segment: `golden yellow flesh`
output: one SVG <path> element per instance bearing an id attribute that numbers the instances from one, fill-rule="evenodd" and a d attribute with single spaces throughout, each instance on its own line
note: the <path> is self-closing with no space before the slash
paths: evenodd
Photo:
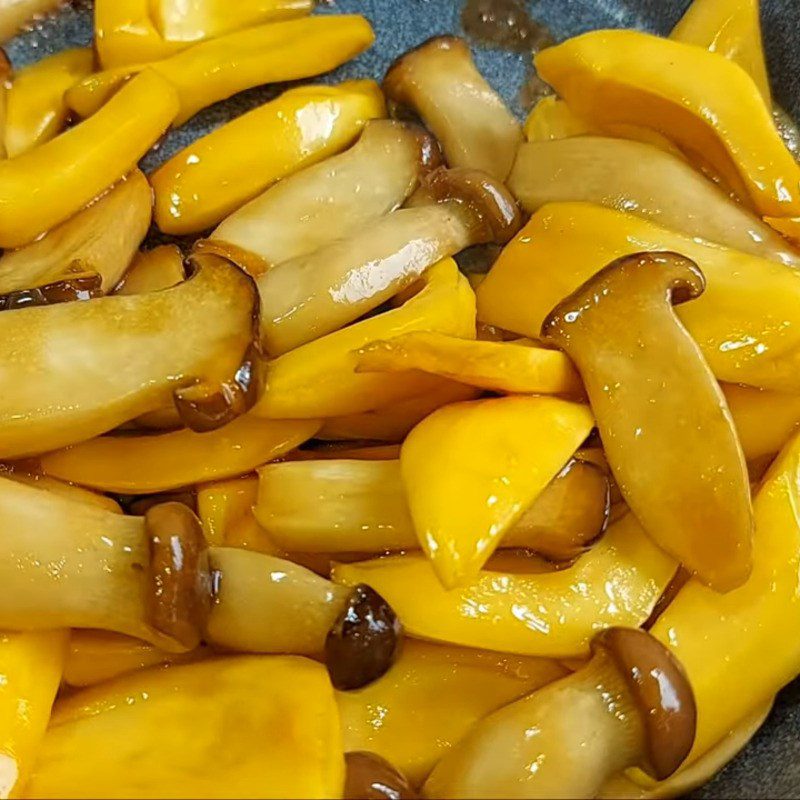
<path id="1" fill-rule="evenodd" d="M 262 343 L 270 354 L 279 355 L 341 328 L 382 304 L 418 279 L 426 269 L 446 257 L 454 255 L 477 241 L 477 237 L 471 215 L 456 201 L 422 207 L 402 209 L 384 216 L 349 238 L 333 242 L 311 254 L 277 265 L 258 278 Z"/>
<path id="2" fill-rule="evenodd" d="M 367 120 L 384 114 L 383 100 L 376 85 L 368 80 L 332 86 L 305 86 L 287 91 L 274 100 L 232 121 L 194 142 L 157 170 L 151 178 L 155 196 L 155 216 L 159 228 L 166 233 L 185 234 L 203 230 L 219 222 L 276 181 L 348 146 L 357 136 Z"/>
<path id="3" fill-rule="evenodd" d="M 122 282 L 115 291 L 116 294 L 130 295 L 162 290 L 176 285 L 184 279 L 183 255 L 177 245 L 162 245 L 151 250 L 139 253 L 134 257 L 133 262 L 123 278 Z"/>
<path id="4" fill-rule="evenodd" d="M 387 96 L 403 105 L 411 106 L 440 141 L 448 164 L 452 167 L 467 167 L 481 170 L 502 181 L 507 177 L 517 148 L 522 139 L 521 127 L 501 98 L 484 79 L 473 62 L 468 45 L 457 37 L 440 37 L 425 44 L 405 55 L 391 68 L 384 83 Z"/>
<path id="5" fill-rule="evenodd" d="M 677 156 L 645 143 L 595 136 L 581 136 L 560 141 L 530 142 L 521 146 L 509 180 L 509 187 L 527 211 L 533 213 L 550 202 L 590 202 L 639 216 L 690 238 L 697 237 L 754 255 L 800 266 L 800 255 L 792 250 L 784 239 L 756 216 L 731 199 L 717 186 Z"/>
<path id="6" fill-rule="evenodd" d="M 582 395 L 582 388 L 579 377 L 566 356 L 561 352 L 537 346 L 529 340 L 506 342 L 492 342 L 461 339 L 437 333 L 415 332 L 388 340 L 374 342 L 359 353 L 358 372 L 405 372 L 411 370 L 419 370 L 485 389 L 497 392 Z"/>
<path id="7" fill-rule="evenodd" d="M 118 502 L 112 498 L 94 491 L 47 476 L 35 471 L 27 472 L 15 467 L 12 471 L 1 470 L 0 474 L 4 478 L 23 484 L 52 492 L 68 499 L 90 505 L 113 513 L 122 514 L 123 510 Z"/>
<path id="8" fill-rule="evenodd" d="M 39 747 L 50 717 L 51 708 L 60 684 L 69 635 L 68 631 L 53 630 L 48 631 L 0 634 L 0 739 L 0 797 L 19 797 L 37 756 Z"/>
<path id="9" fill-rule="evenodd" d="M 760 0 L 693 0 L 687 11 L 671 32 L 670 38 L 682 42 L 699 46 L 721 55 L 739 64 L 754 80 L 766 104 L 771 105 L 771 91 L 763 45 L 760 18 Z"/>
<path id="10" fill-rule="evenodd" d="M 772 466 L 754 500 L 755 528 L 752 574 L 743 586 L 724 595 L 716 593 L 693 580 L 687 583 L 656 623 L 651 632 L 669 646 L 684 668 L 694 691 L 698 711 L 697 734 L 690 761 L 702 756 L 744 718 L 768 702 L 777 691 L 796 676 L 800 667 L 800 643 L 791 633 L 800 623 L 800 450 L 800 439 L 795 437 Z"/>
<path id="11" fill-rule="evenodd" d="M 0 246 L 6 248 L 24 245 L 77 212 L 130 171 L 169 126 L 178 110 L 178 102 L 174 88 L 154 71 L 146 70 L 123 87 L 101 112 L 52 140 L 14 159 L 0 162 Z"/>
<path id="12" fill-rule="evenodd" d="M 401 472 L 417 537 L 446 589 L 472 581 L 505 534 L 571 457 L 595 425 L 588 407 L 549 397 L 506 397 L 450 405 L 431 414 L 410 433 L 401 450 Z"/>
<path id="13" fill-rule="evenodd" d="M 641 626 L 674 573 L 678 565 L 647 538 L 630 513 L 611 526 L 602 539 L 567 569 L 537 574 L 519 574 L 482 571 L 472 583 L 448 592 L 442 587 L 428 560 L 422 555 L 403 555 L 352 564 L 338 564 L 333 571 L 333 581 L 350 585 L 366 582 L 388 601 L 411 636 L 455 644 L 527 655 L 552 657 L 587 656 L 590 641 L 596 631 L 612 625 Z"/>
<path id="14" fill-rule="evenodd" d="M 69 638 L 69 648 L 64 666 L 63 681 L 71 687 L 91 686 L 105 682 L 130 672 L 165 663 L 174 664 L 195 660 L 207 653 L 202 647 L 188 653 L 170 653 L 160 649 L 142 640 L 120 634 L 94 630 L 73 630 Z"/>
<path id="15" fill-rule="evenodd" d="M 739 65 L 697 46 L 634 31 L 593 31 L 537 54 L 536 63 L 538 72 L 577 113 L 601 124 L 622 123 L 652 128 L 668 137 L 691 156 L 707 163 L 735 189 L 743 192 L 759 214 L 786 218 L 800 214 L 800 167 L 784 145 L 754 81 Z"/>
<path id="16" fill-rule="evenodd" d="M 200 246 L 230 255 L 255 276 L 269 267 L 308 254 L 329 243 L 357 232 L 399 206 L 417 185 L 423 166 L 419 140 L 413 128 L 392 120 L 375 120 L 367 123 L 362 134 L 352 148 L 285 178 L 226 218 Z M 381 180 L 374 180 L 375 174 L 380 174 Z"/>
<path id="17" fill-rule="evenodd" d="M 767 260 L 690 239 L 633 216 L 587 204 L 550 204 L 538 212 L 506 248 L 478 290 L 478 320 L 535 338 L 546 315 L 559 302 L 607 264 L 624 255 L 645 251 L 675 251 L 698 264 L 708 283 L 704 294 L 696 301 L 679 306 L 676 311 L 718 379 L 800 394 L 800 313 L 800 277 L 795 270 Z"/>
<path id="18" fill-rule="evenodd" d="M 449 647 L 409 640 L 404 645 L 395 663 L 388 673 L 373 684 L 356 691 L 336 693 L 341 717 L 345 751 L 364 750 L 383 756 L 406 775 L 413 784 L 419 785 L 442 755 L 459 742 L 480 718 L 522 695 L 563 676 L 565 671 L 556 661 L 522 657 L 463 648 Z"/>
<path id="19" fill-rule="evenodd" d="M 67 92 L 65 101 L 80 117 L 90 116 L 103 106 L 129 76 L 149 67 L 160 74 L 177 89 L 180 107 L 173 124 L 180 126 L 202 109 L 246 89 L 259 85 L 306 78 L 327 72 L 356 56 L 372 44 L 375 36 L 368 22 L 359 15 L 317 15 L 311 17 L 267 24 L 237 32 L 198 44 L 164 60 L 122 66 L 90 76 Z"/>
<path id="20" fill-rule="evenodd" d="M 341 736 L 334 694 L 324 667 L 302 658 L 241 656 L 144 671 L 86 690 L 58 703 L 26 793 L 29 798 L 221 798 L 232 797 L 289 798 L 325 798 L 341 796 L 344 773 Z"/>
<path id="21" fill-rule="evenodd" d="M 244 517 L 251 513 L 257 499 L 258 481 L 257 477 L 245 477 L 211 483 L 198 488 L 197 495 L 198 515 L 202 523 L 205 537 L 209 544 L 218 546 L 226 544 L 226 532 Z"/>
<path id="22" fill-rule="evenodd" d="M 263 554 L 230 547 L 212 547 L 209 552 L 210 569 L 215 573 L 216 596 L 205 629 L 204 637 L 209 643 L 228 650 L 265 653 L 285 653 L 320 657 L 324 651 L 326 637 L 336 619 L 342 611 L 349 591 L 290 561 Z"/>
<path id="23" fill-rule="evenodd" d="M 49 475 L 101 490 L 129 494 L 145 494 L 166 491 L 206 481 L 227 478 L 244 473 L 297 447 L 313 435 L 319 424 L 315 420 L 281 421 L 261 419 L 246 415 L 217 430 L 205 433 L 196 433 L 187 429 L 159 435 L 123 436 L 107 436 L 80 443 L 70 448 L 45 455 L 40 460 L 42 470 Z"/>
<path id="24" fill-rule="evenodd" d="M 9 311 L 0 314 L 0 382 L 7 388 L 0 397 L 0 457 L 11 458 L 51 450 L 97 436 L 141 414 L 167 405 L 177 384 L 198 379 L 226 381 L 237 369 L 251 336 L 252 283 L 235 268 L 213 256 L 203 256 L 195 276 L 170 290 L 131 297 L 115 296 L 88 301 Z"/>
<path id="25" fill-rule="evenodd" d="M 729 590 L 745 582 L 751 567 L 753 521 L 746 464 L 723 394 L 697 346 L 673 312 L 672 302 L 695 298 L 704 291 L 704 279 L 693 263 L 678 255 L 654 253 L 629 256 L 606 267 L 557 306 L 545 322 L 541 333 L 571 356 L 582 377 L 612 472 L 625 500 L 647 532 L 661 546 L 701 580 L 719 591 Z"/>
<path id="26" fill-rule="evenodd" d="M 465 338 L 474 336 L 474 293 L 452 259 L 444 259 L 424 274 L 420 290 L 400 307 L 361 321 L 294 350 L 268 363 L 265 392 L 252 413 L 261 416 L 279 418 L 308 418 L 347 415 L 385 406 L 392 402 L 423 394 L 441 385 L 441 379 L 423 375 L 399 376 L 356 374 L 357 351 L 374 340 L 391 338 L 415 330 L 436 331 Z"/>
<path id="27" fill-rule="evenodd" d="M 0 294 L 38 286 L 64 279 L 73 273 L 94 272 L 102 276 L 102 290 L 110 292 L 125 272 L 150 227 L 153 200 L 150 186 L 142 173 L 136 169 L 90 205 L 48 232 L 41 238 L 19 249 L 6 251 L 0 258 Z"/>
<path id="28" fill-rule="evenodd" d="M 65 50 L 22 69 L 15 75 L 8 92 L 5 134 L 6 157 L 13 158 L 51 139 L 63 129 L 68 119 L 68 110 L 63 100 L 63 93 L 93 70 L 93 54 L 89 47 Z"/>
<path id="29" fill-rule="evenodd" d="M 748 461 L 764 456 L 774 455 L 780 451 L 800 425 L 800 396 L 755 389 L 748 387 L 727 384 L 722 387 L 730 410 L 741 446 Z"/>

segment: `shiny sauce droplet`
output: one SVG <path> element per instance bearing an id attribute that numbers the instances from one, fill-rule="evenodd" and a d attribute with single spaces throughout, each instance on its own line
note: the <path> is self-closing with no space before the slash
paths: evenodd
<path id="1" fill-rule="evenodd" d="M 547 27 L 533 20 L 528 13 L 522 0 L 467 0 L 462 12 L 461 21 L 465 33 L 478 43 L 520 52 L 536 51 L 553 43 L 553 39 Z"/>

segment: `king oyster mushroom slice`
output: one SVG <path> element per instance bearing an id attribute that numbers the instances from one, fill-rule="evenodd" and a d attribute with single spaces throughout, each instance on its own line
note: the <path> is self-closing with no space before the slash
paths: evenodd
<path id="1" fill-rule="evenodd" d="M 222 253 L 256 276 L 270 267 L 309 254 L 333 241 L 347 237 L 373 224 L 378 218 L 398 208 L 417 186 L 422 175 L 440 164 L 438 145 L 432 137 L 416 126 L 388 120 L 373 120 L 368 123 L 356 144 L 348 150 L 283 179 L 223 221 L 208 239 L 198 243 L 198 249 Z"/>
<path id="2" fill-rule="evenodd" d="M 516 205 L 503 185 L 486 174 L 473 170 L 439 168 L 423 178 L 419 192 L 423 204 L 399 210 L 381 218 L 359 233 L 271 269 L 257 279 L 260 297 L 261 341 L 270 355 L 279 355 L 340 328 L 371 311 L 412 283 L 433 264 L 472 245 L 490 242 L 505 243 L 517 232 L 521 220 Z"/>
<path id="3" fill-rule="evenodd" d="M 593 658 L 579 670 L 487 716 L 439 761 L 425 784 L 424 795 L 431 798 L 470 798 L 493 797 L 516 798 L 594 798 L 607 780 L 629 767 L 639 766 L 660 781 L 675 772 L 690 751 L 695 736 L 696 710 L 692 689 L 679 663 L 663 645 L 644 631 L 632 628 L 610 628 L 596 635 L 592 643 Z"/>
<path id="4" fill-rule="evenodd" d="M 13 458 L 45 452 L 94 437 L 140 415 L 167 405 L 176 386 L 201 381 L 222 383 L 235 373 L 251 340 L 255 292 L 251 280 L 238 269 L 218 256 L 207 255 L 194 257 L 194 274 L 181 284 L 163 291 L 133 296 L 108 296 L 82 302 L 21 309 L 0 313 L 0 380 L 6 388 L 0 399 L 0 458 Z"/>
<path id="5" fill-rule="evenodd" d="M 466 167 L 483 170 L 501 181 L 507 178 L 523 136 L 521 126 L 499 96 L 478 72 L 465 40 L 452 36 L 440 36 L 430 40 L 402 56 L 391 66 L 383 82 L 383 87 L 388 98 L 397 104 L 413 109 L 442 143 L 447 162 L 452 167 Z"/>
<path id="6" fill-rule="evenodd" d="M 641 216 L 665 227 L 761 257 L 800 267 L 800 255 L 791 248 L 783 237 L 742 206 L 732 200 L 717 186 L 679 157 L 650 144 L 628 140 L 593 136 L 581 136 L 559 140 L 524 143 L 520 148 L 508 182 L 509 187 L 527 212 L 533 213 L 549 202 L 590 202 Z"/>
<path id="7" fill-rule="evenodd" d="M 751 570 L 753 521 L 747 468 L 726 401 L 699 348 L 675 315 L 673 305 L 698 297 L 706 287 L 702 273 L 692 261 L 674 253 L 638 253 L 613 261 L 557 305 L 542 325 L 542 336 L 567 352 L 581 374 L 612 471 L 624 498 L 650 537 L 711 587 L 724 592 L 743 584 Z"/>

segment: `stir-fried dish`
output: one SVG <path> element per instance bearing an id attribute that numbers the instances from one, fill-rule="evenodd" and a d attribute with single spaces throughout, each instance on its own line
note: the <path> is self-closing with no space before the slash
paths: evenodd
<path id="1" fill-rule="evenodd" d="M 650 798 L 678 796 L 710 779 L 758 730 L 779 690 L 800 673 L 800 252 L 798 132 L 771 98 L 756 0 L 696 0 L 667 39 L 635 30 L 598 30 L 555 44 L 539 34 L 533 65 L 543 90 L 523 125 L 479 71 L 465 39 L 444 34 L 401 56 L 386 73 L 337 83 L 297 83 L 183 148 L 146 174 L 138 166 L 167 133 L 210 105 L 253 87 L 322 76 L 371 47 L 375 34 L 363 15 L 312 14 L 312 0 L 94 0 L 94 47 L 65 50 L 18 69 L 0 57 L 0 796 L 30 798 Z M 37 15 L 57 11 L 58 0 L 0 0 L 0 41 L 8 40 Z"/>

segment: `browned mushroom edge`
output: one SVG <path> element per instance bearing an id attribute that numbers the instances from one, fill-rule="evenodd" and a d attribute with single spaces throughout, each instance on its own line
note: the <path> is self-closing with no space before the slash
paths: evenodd
<path id="1" fill-rule="evenodd" d="M 365 751 L 353 751 L 345 754 L 345 766 L 346 772 L 344 794 L 345 800 L 414 800 L 419 797 L 406 777 L 384 758 L 374 753 Z"/>
<path id="2" fill-rule="evenodd" d="M 102 278 L 98 273 L 92 272 L 72 276 L 34 288 L 19 290 L 0 295 L 0 311 L 19 309 L 34 306 L 50 305 L 68 302 L 88 300 L 102 295 Z"/>

